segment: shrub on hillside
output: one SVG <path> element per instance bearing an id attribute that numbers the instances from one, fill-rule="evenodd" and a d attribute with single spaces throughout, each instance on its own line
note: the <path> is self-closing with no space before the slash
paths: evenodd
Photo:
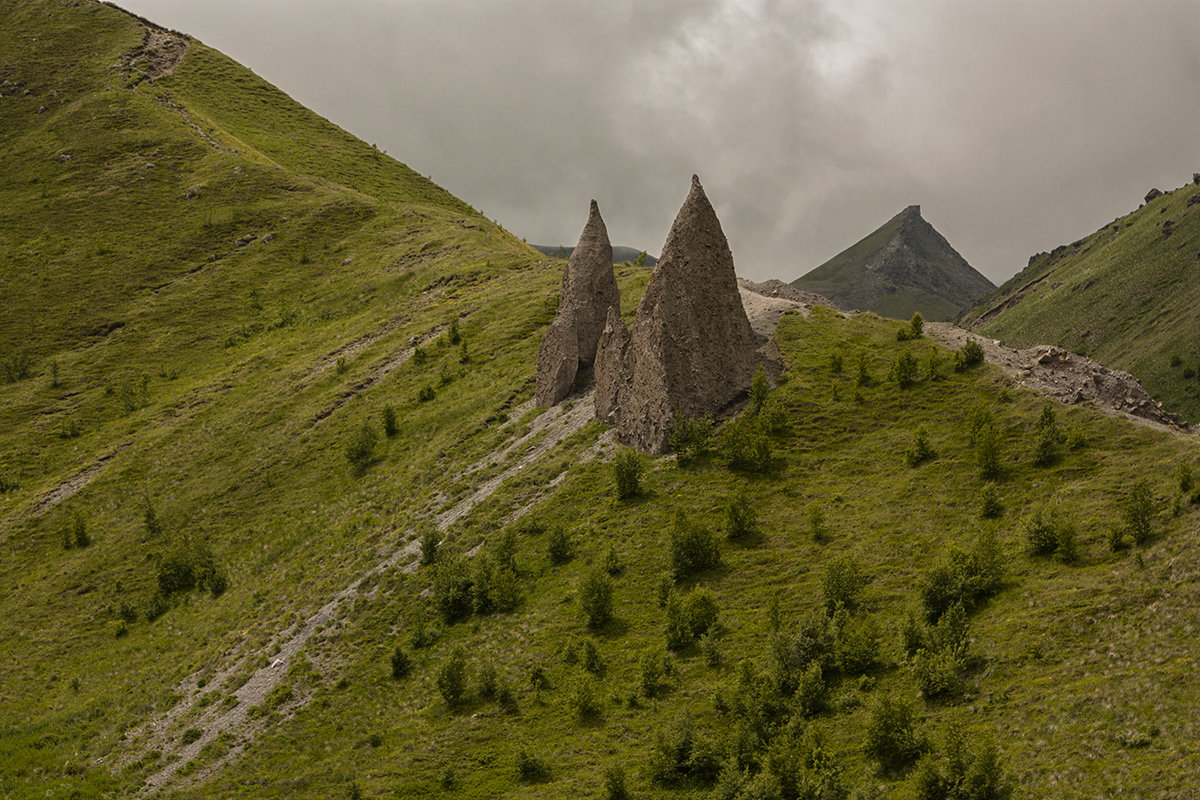
<path id="1" fill-rule="evenodd" d="M 734 470 L 748 472 L 766 472 L 770 469 L 773 456 L 770 441 L 754 416 L 744 415 L 723 424 L 721 431 L 720 451 L 721 457 L 728 467 Z"/>
<path id="2" fill-rule="evenodd" d="M 915 711 L 907 702 L 887 696 L 880 696 L 870 709 L 863 747 L 865 755 L 875 761 L 886 773 L 896 773 L 913 763 L 926 748 L 924 738 L 917 732 Z"/>
<path id="3" fill-rule="evenodd" d="M 386 436 L 390 438 L 395 436 L 399 431 L 398 417 L 395 408 L 389 404 L 384 407 L 382 411 L 382 416 L 383 428 Z"/>
<path id="4" fill-rule="evenodd" d="M 468 617 L 473 609 L 472 576 L 471 564 L 459 553 L 442 554 L 434 566 L 434 574 L 432 586 L 432 596 L 434 605 L 445 621 L 451 623 Z"/>
<path id="5" fill-rule="evenodd" d="M 588 571 L 580 583 L 578 591 L 581 609 L 588 627 L 593 629 L 601 627 L 611 620 L 613 615 L 613 580 L 601 565 Z"/>
<path id="6" fill-rule="evenodd" d="M 669 545 L 669 553 L 672 577 L 677 581 L 696 573 L 719 566 L 720 562 L 720 553 L 718 543 L 714 535 L 704 526 L 688 517 L 681 509 L 675 516 L 670 534 Z"/>
<path id="7" fill-rule="evenodd" d="M 752 416 L 757 416 L 762 410 L 770 394 L 771 387 L 763 366 L 758 364 L 748 393 L 749 401 L 747 412 Z"/>
<path id="8" fill-rule="evenodd" d="M 3 374 L 4 383 L 13 383 L 30 377 L 32 373 L 32 360 L 28 348 L 22 347 L 8 354 L 0 365 L 0 370 Z"/>
<path id="9" fill-rule="evenodd" d="M 928 434 L 923 425 L 917 428 L 912 445 L 905 452 L 905 459 L 910 467 L 915 467 L 937 456 L 929 441 Z"/>
<path id="10" fill-rule="evenodd" d="M 1006 800 L 1012 793 L 1011 783 L 1004 773 L 995 744 L 987 738 L 974 747 L 970 747 L 963 733 L 956 727 L 951 727 L 946 733 L 942 750 L 937 754 L 927 753 L 918 764 L 915 782 L 917 800 Z"/>
<path id="11" fill-rule="evenodd" d="M 857 560 L 843 555 L 827 563 L 822 582 L 822 591 L 826 612 L 832 615 L 840 606 L 853 611 L 858 607 L 860 594 L 868 582 Z"/>
<path id="12" fill-rule="evenodd" d="M 436 679 L 436 684 L 439 692 L 451 708 L 457 707 L 461 702 L 465 693 L 467 681 L 467 661 L 465 652 L 461 646 L 454 648 L 438 668 Z"/>
<path id="13" fill-rule="evenodd" d="M 990 532 L 981 534 L 969 552 L 952 545 L 941 561 L 921 576 L 919 589 L 922 605 L 927 619 L 934 623 L 957 602 L 968 608 L 998 591 L 1003 579 L 1003 563 L 997 542 Z"/>
<path id="14" fill-rule="evenodd" d="M 425 385 L 418 391 L 417 398 L 418 402 L 422 403 L 429 402 L 435 399 L 436 395 L 435 389 L 429 385 Z"/>
<path id="15" fill-rule="evenodd" d="M 1125 523 L 1126 531 L 1136 544 L 1140 545 L 1148 541 L 1152 534 L 1152 528 L 1154 512 L 1152 493 L 1148 481 L 1144 479 L 1137 483 L 1123 500 L 1121 506 L 1122 515 Z"/>
<path id="16" fill-rule="evenodd" d="M 1057 460 L 1060 448 L 1066 441 L 1066 436 L 1057 425 L 1053 408 L 1048 405 L 1043 408 L 1035 427 L 1035 439 L 1033 461 L 1036 466 L 1047 466 Z"/>
<path id="17" fill-rule="evenodd" d="M 741 539 L 757 532 L 758 525 L 756 513 L 745 490 L 740 490 L 727 499 L 725 507 L 725 530 L 727 538 L 734 540 Z"/>
<path id="18" fill-rule="evenodd" d="M 954 361 L 954 370 L 957 372 L 965 371 L 983 363 L 984 357 L 984 352 L 982 347 L 976 340 L 972 339 L 966 342 L 961 349 L 955 352 Z"/>
<path id="19" fill-rule="evenodd" d="M 668 649 L 681 650 L 693 644 L 697 638 L 709 632 L 719 616 L 719 608 L 713 595 L 706 589 L 694 589 L 681 598 L 672 596 L 667 605 L 666 640 Z"/>
<path id="20" fill-rule="evenodd" d="M 514 770 L 517 778 L 520 782 L 527 783 L 542 782 L 550 779 L 550 768 L 545 759 L 533 753 L 523 746 L 518 751 L 514 759 Z"/>
<path id="21" fill-rule="evenodd" d="M 92 538 L 88 530 L 87 518 L 81 510 L 77 509 L 72 512 L 70 517 L 63 526 L 62 539 L 64 549 L 70 549 L 74 547 L 83 548 L 91 544 Z"/>
<path id="22" fill-rule="evenodd" d="M 612 464 L 616 494 L 618 501 L 627 501 L 640 495 L 642 491 L 641 484 L 641 479 L 644 467 L 642 460 L 632 448 L 621 448 L 614 458 Z"/>
<path id="23" fill-rule="evenodd" d="M 912 353 L 904 352 L 896 357 L 889 371 L 889 378 L 895 382 L 901 388 L 909 388 L 915 383 L 918 377 L 919 369 L 918 361 Z"/>
<path id="24" fill-rule="evenodd" d="M 974 447 L 979 476 L 986 481 L 991 481 L 1000 477 L 1002 470 L 1002 460 L 999 434 L 994 424 L 986 424 L 979 429 L 975 436 L 975 443 Z"/>
<path id="25" fill-rule="evenodd" d="M 999 519 L 1003 514 L 1003 505 L 1000 499 L 996 485 L 989 481 L 982 488 L 980 494 L 980 509 L 979 514 L 982 519 Z"/>
<path id="26" fill-rule="evenodd" d="M 185 539 L 159 558 L 156 579 L 159 594 L 165 598 L 195 589 L 208 590 L 215 598 L 227 589 L 227 579 L 224 569 L 217 561 L 211 549 L 204 542 L 195 542 Z"/>
<path id="27" fill-rule="evenodd" d="M 555 525 L 550 530 L 547 539 L 547 554 L 551 564 L 557 566 L 565 564 L 572 558 L 573 550 L 570 535 L 566 529 L 560 525 Z"/>
<path id="28" fill-rule="evenodd" d="M 441 540 L 440 532 L 435 528 L 430 527 L 422 535 L 420 541 L 420 549 L 419 564 L 422 566 L 429 566 L 434 564 L 438 559 L 438 550 Z"/>
<path id="29" fill-rule="evenodd" d="M 705 784 L 714 783 L 720 771 L 720 751 L 715 742 L 696 731 L 690 717 L 684 714 L 657 731 L 650 756 L 649 773 L 653 782 L 666 786 L 676 785 L 686 780 L 692 780 Z"/>
<path id="30" fill-rule="evenodd" d="M 1078 558 L 1075 528 L 1068 520 L 1060 518 L 1043 507 L 1038 507 L 1022 520 L 1021 528 L 1027 551 L 1032 556 L 1054 556 L 1065 563 L 1074 563 Z"/>
<path id="31" fill-rule="evenodd" d="M 872 380 L 868 367 L 868 358 L 866 352 L 860 350 L 856 355 L 856 366 L 857 370 L 856 381 L 858 386 L 868 386 Z"/>
<path id="32" fill-rule="evenodd" d="M 399 679 L 405 677 L 410 673 L 412 665 L 409 656 L 398 644 L 393 650 L 390 657 L 391 673 L 393 678 Z"/>
<path id="33" fill-rule="evenodd" d="M 361 427 L 350 437 L 346 444 L 345 451 L 346 458 L 356 471 L 362 472 L 369 466 L 374 458 L 374 451 L 379 438 L 371 426 L 364 422 Z"/>
<path id="34" fill-rule="evenodd" d="M 668 437 L 669 448 L 676 453 L 678 463 L 686 464 L 707 454 L 710 450 L 714 424 L 711 418 L 702 416 L 692 417 L 677 413 L 672 422 Z"/>

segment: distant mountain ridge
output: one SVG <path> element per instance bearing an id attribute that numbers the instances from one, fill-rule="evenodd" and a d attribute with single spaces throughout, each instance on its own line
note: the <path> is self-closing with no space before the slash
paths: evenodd
<path id="1" fill-rule="evenodd" d="M 1051 343 L 1132 373 L 1155 398 L 1193 423 L 1200 419 L 1200 332 L 1195 311 L 1200 303 L 1200 173 L 1187 185 L 1165 193 L 1153 188 L 1138 209 L 1107 224 L 1089 236 L 1033 256 L 1024 269 L 959 318 L 963 326 L 1017 347 Z"/>
<path id="2" fill-rule="evenodd" d="M 792 282 L 794 287 L 826 296 L 841 308 L 873 311 L 884 316 L 906 318 L 919 311 L 930 320 L 949 320 L 996 287 L 973 267 L 921 215 L 919 205 L 910 205 L 872 233 L 828 261 Z"/>
<path id="3" fill-rule="evenodd" d="M 629 262 L 634 262 L 643 251 L 633 247 L 613 245 L 613 264 Z M 568 258 L 574 250 L 574 246 L 548 245 L 532 244 L 532 248 L 545 255 L 557 258 Z M 657 264 L 658 259 L 647 252 L 644 265 L 651 268 Z"/>

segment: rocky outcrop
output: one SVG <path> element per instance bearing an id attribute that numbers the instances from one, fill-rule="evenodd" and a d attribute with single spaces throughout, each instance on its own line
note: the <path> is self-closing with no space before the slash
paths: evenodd
<path id="1" fill-rule="evenodd" d="M 595 384 L 595 409 L 597 418 L 615 426 L 618 422 L 621 397 L 627 392 L 628 373 L 624 367 L 630 338 L 630 334 L 616 307 L 610 307 L 606 324 L 598 345 L 594 366 Z"/>
<path id="2" fill-rule="evenodd" d="M 667 450 L 669 429 L 676 414 L 691 416 L 714 416 L 746 395 L 755 371 L 755 339 L 741 301 L 731 253 L 721 225 L 697 178 L 693 175 L 692 188 L 674 222 L 643 297 L 622 358 L 617 362 L 621 331 L 614 326 L 602 363 L 597 366 L 597 381 L 607 387 L 616 387 L 614 407 L 619 439 L 645 452 L 660 453 Z"/>
<path id="3" fill-rule="evenodd" d="M 545 407 L 554 405 L 571 393 L 582 371 L 592 366 L 610 308 L 616 308 L 619 322 L 620 299 L 612 264 L 612 248 L 597 204 L 593 199 L 588 220 L 564 272 L 559 307 L 555 317 L 544 337 L 538 352 L 535 397 L 536 404 Z"/>

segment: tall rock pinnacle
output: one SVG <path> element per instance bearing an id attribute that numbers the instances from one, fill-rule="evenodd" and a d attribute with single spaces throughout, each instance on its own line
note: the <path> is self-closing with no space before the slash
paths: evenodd
<path id="1" fill-rule="evenodd" d="M 596 201 L 592 199 L 589 217 L 577 245 L 571 255 L 564 273 L 559 307 L 555 317 L 544 337 L 538 352 L 535 397 L 536 405 L 546 407 L 557 404 L 573 390 L 580 371 L 591 366 L 611 307 L 615 307 L 619 322 L 620 298 L 613 270 L 611 244 Z"/>
<path id="2" fill-rule="evenodd" d="M 622 363 L 623 379 L 611 380 L 609 364 L 597 366 L 597 383 L 618 388 L 616 422 L 620 439 L 646 452 L 664 453 L 674 415 L 714 416 L 746 394 L 755 370 L 755 340 L 739 294 L 731 251 L 717 217 L 697 177 L 693 176 L 691 189 L 670 230 L 659 261 L 640 304 Z M 620 342 L 620 331 L 613 330 L 614 345 Z"/>

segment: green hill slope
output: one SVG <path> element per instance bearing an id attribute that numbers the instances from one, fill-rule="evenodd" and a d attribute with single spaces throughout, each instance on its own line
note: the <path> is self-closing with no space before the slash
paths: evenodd
<path id="1" fill-rule="evenodd" d="M 1154 397 L 1193 423 L 1200 421 L 1200 331 L 1195 313 L 1200 300 L 1200 199 L 1200 187 L 1194 183 L 1151 199 L 1142 207 L 1082 239 L 1032 257 L 1027 267 L 982 301 L 960 321 L 964 324 L 1019 348 L 1037 343 L 1056 344 L 1133 373 Z"/>
<path id="2" fill-rule="evenodd" d="M 950 320 L 994 287 L 985 277 L 972 268 L 920 214 L 920 207 L 914 205 L 905 209 L 872 233 L 826 262 L 792 282 L 796 288 L 824 295 L 844 309 L 870 310 L 882 315 L 905 319 L 917 311 L 930 320 Z"/>
<path id="3" fill-rule="evenodd" d="M 1170 798 L 1200 778 L 1192 737 L 1198 513 L 1180 467 L 1200 468 L 1195 442 L 1077 407 L 1059 409 L 1048 439 L 1037 422 L 1049 405 L 987 368 L 952 372 L 949 354 L 922 339 L 897 342 L 894 322 L 821 310 L 784 316 L 778 334 L 788 376 L 755 419 L 725 424 L 696 460 L 645 459 L 641 495 L 616 501 L 609 457 L 615 450 L 583 398 L 543 412 L 530 409 L 537 344 L 552 317 L 562 269 L 402 166 L 339 132 L 195 41 L 170 75 L 140 80 L 124 64 L 145 40 L 141 24 L 108 6 L 47 1 L 0 4 L 0 124 L 4 124 L 0 225 L 0 352 L 13 380 L 0 385 L 0 797 L 131 796 L 146 784 L 171 797 L 616 796 L 617 771 L 637 797 L 768 796 L 845 796 L 851 789 L 912 798 L 920 778 L 947 766 L 956 727 L 986 780 L 986 742 L 995 742 L 1003 773 L 1029 796 L 1139 793 Z M 910 706 L 929 748 L 924 764 L 881 772 L 863 749 L 876 711 L 888 697 Z M 1134 550 L 1108 547 L 1140 480 L 1149 482 L 1148 537 Z M 692 540 L 680 554 L 711 555 L 693 524 L 715 533 L 719 564 L 672 580 L 672 541 Z M 1059 556 L 1028 556 L 1025 517 L 1044 505 Z M 741 493 L 758 520 L 745 535 L 726 540 L 727 504 Z M 908 618 L 964 592 L 968 607 L 932 628 Z M 618 271 L 628 314 L 645 286 L 645 269 Z M 612 616 L 589 629 L 584 611 L 598 609 L 611 581 Z M 931 457 L 912 467 L 905 457 L 923 426 Z M 998 520 L 980 520 L 980 498 L 993 493 L 1003 508 Z M 994 490 L 980 474 L 979 452 L 995 454 Z M 465 661 L 464 692 L 455 697 L 457 649 Z M 291 120 L 276 142 L 266 119 Z M 1034 465 L 1039 436 L 1052 457 Z"/>

